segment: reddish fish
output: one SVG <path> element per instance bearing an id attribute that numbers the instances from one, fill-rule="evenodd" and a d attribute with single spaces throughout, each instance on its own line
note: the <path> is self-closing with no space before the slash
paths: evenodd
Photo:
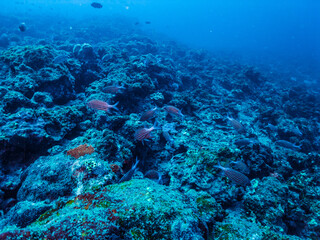
<path id="1" fill-rule="evenodd" d="M 222 170 L 225 176 L 226 176 L 234 183 L 238 185 L 247 186 L 245 185 L 250 185 L 250 181 L 248 177 L 241 173 L 233 169 L 229 168 L 222 167 L 219 162 L 219 165 L 215 165 L 214 167 L 216 167 Z"/>
<path id="2" fill-rule="evenodd" d="M 116 85 L 112 85 L 114 86 L 107 86 L 104 90 L 106 91 L 104 92 L 111 93 L 115 93 L 113 94 L 120 92 L 125 89 L 125 87 Z"/>
<path id="3" fill-rule="evenodd" d="M 163 109 L 168 112 L 171 116 L 177 116 L 183 118 L 184 116 L 179 109 L 173 106 L 167 105 L 169 106 L 164 106 Z"/>
<path id="4" fill-rule="evenodd" d="M 106 112 L 109 112 L 109 109 L 113 109 L 118 110 L 118 108 L 116 106 L 118 105 L 118 101 L 117 103 L 113 105 L 109 105 L 108 103 L 103 101 L 97 100 L 94 99 L 94 100 L 89 101 L 87 104 L 89 107 L 94 109 L 95 110 L 102 110 Z"/>
<path id="5" fill-rule="evenodd" d="M 242 133 L 245 132 L 245 129 L 241 123 L 233 118 L 229 117 L 227 117 L 228 120 L 230 124 L 238 133 Z"/>
<path id="6" fill-rule="evenodd" d="M 159 128 L 157 127 L 156 123 L 150 128 L 143 128 L 139 129 L 135 132 L 134 137 L 137 141 L 142 141 L 142 142 L 151 138 L 153 138 L 153 136 L 151 134 L 152 131 Z"/>
<path id="7" fill-rule="evenodd" d="M 154 117 L 157 109 L 157 107 L 156 107 L 152 109 L 143 113 L 140 119 L 140 121 L 146 121 Z"/>

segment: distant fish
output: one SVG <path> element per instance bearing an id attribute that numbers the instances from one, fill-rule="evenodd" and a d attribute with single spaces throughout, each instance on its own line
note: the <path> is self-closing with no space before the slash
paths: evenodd
<path id="1" fill-rule="evenodd" d="M 167 105 L 169 106 L 164 106 L 163 109 L 168 112 L 171 116 L 177 116 L 183 118 L 184 116 L 179 109 L 173 106 Z"/>
<path id="2" fill-rule="evenodd" d="M 101 62 L 102 63 L 106 61 L 110 61 L 113 57 L 113 55 L 111 54 L 106 54 L 102 57 Z"/>
<path id="3" fill-rule="evenodd" d="M 27 28 L 25 23 L 23 22 L 19 25 L 19 29 L 21 32 L 25 32 Z"/>
<path id="4" fill-rule="evenodd" d="M 136 157 L 136 162 L 134 166 L 119 180 L 119 184 L 120 183 L 131 180 L 133 175 L 134 175 L 135 171 L 138 169 L 137 166 L 139 162 L 139 161 Z"/>
<path id="5" fill-rule="evenodd" d="M 174 140 L 171 135 L 170 135 L 168 131 L 164 131 L 164 129 L 162 132 L 163 136 L 166 140 L 167 142 L 174 145 Z"/>
<path id="6" fill-rule="evenodd" d="M 276 132 L 278 130 L 277 127 L 272 124 L 268 123 L 268 125 L 266 127 L 270 129 L 271 131 Z"/>
<path id="7" fill-rule="evenodd" d="M 292 129 L 292 133 L 297 136 L 301 137 L 303 135 L 299 128 L 300 127 L 295 127 Z"/>
<path id="8" fill-rule="evenodd" d="M 245 174 L 249 174 L 250 173 L 250 169 L 249 168 L 244 162 L 240 161 L 232 161 L 231 163 L 236 169 Z"/>
<path id="9" fill-rule="evenodd" d="M 249 138 L 244 138 L 242 139 L 238 139 L 234 141 L 234 144 L 238 147 L 246 146 L 251 144 L 254 143 L 255 143 L 255 141 Z"/>
<path id="10" fill-rule="evenodd" d="M 171 143 L 171 146 L 176 147 L 175 142 L 173 138 L 170 133 L 177 133 L 177 131 L 175 129 L 175 123 L 166 123 L 166 124 L 162 126 L 162 134 L 163 136 L 170 145 Z"/>
<path id="11" fill-rule="evenodd" d="M 242 173 L 230 168 L 226 168 L 221 166 L 219 162 L 219 165 L 215 165 L 214 167 L 216 167 L 222 170 L 225 176 L 226 176 L 234 183 L 238 185 L 247 186 L 245 185 L 250 185 L 250 181 L 248 177 L 243 174 Z"/>
<path id="12" fill-rule="evenodd" d="M 245 132 L 245 129 L 241 123 L 233 118 L 229 117 L 227 117 L 228 120 L 230 124 L 238 133 L 242 133 Z"/>
<path id="13" fill-rule="evenodd" d="M 151 22 L 149 21 L 145 21 L 145 24 L 151 24 Z"/>
<path id="14" fill-rule="evenodd" d="M 141 115 L 140 121 L 146 121 L 154 117 L 155 117 L 155 112 L 156 114 L 157 107 L 154 108 L 145 112 Z"/>
<path id="15" fill-rule="evenodd" d="M 113 105 L 109 105 L 108 103 L 103 101 L 97 100 L 94 99 L 94 100 L 89 101 L 87 104 L 89 107 L 95 110 L 102 110 L 106 112 L 109 112 L 109 109 L 113 109 L 118 110 L 118 108 L 116 106 L 118 105 L 118 101 L 117 103 Z"/>
<path id="16" fill-rule="evenodd" d="M 66 62 L 68 59 L 69 58 L 68 55 L 64 54 L 60 55 L 59 55 L 53 59 L 53 63 L 56 64 L 60 64 Z"/>
<path id="17" fill-rule="evenodd" d="M 286 148 L 297 151 L 300 150 L 301 150 L 301 145 L 299 145 L 299 146 L 285 140 L 279 140 L 275 142 L 276 144 L 285 148 Z"/>
<path id="18" fill-rule="evenodd" d="M 105 88 L 104 89 L 105 92 L 110 93 L 115 93 L 113 94 L 120 92 L 126 88 L 124 86 L 114 85 L 113 86 L 109 86 Z"/>
<path id="19" fill-rule="evenodd" d="M 159 128 L 157 125 L 156 121 L 155 124 L 150 128 L 143 128 L 139 129 L 135 132 L 134 137 L 137 141 L 142 141 L 140 142 L 144 143 L 143 141 L 147 140 L 151 138 L 153 138 L 153 136 L 151 134 L 152 131 Z"/>
<path id="20" fill-rule="evenodd" d="M 157 171 L 153 170 L 150 170 L 148 171 L 144 174 L 145 179 L 146 178 L 148 178 L 158 183 L 158 184 L 162 184 L 163 183 L 162 179 L 162 175 Z"/>
<path id="21" fill-rule="evenodd" d="M 98 8 L 99 9 L 103 7 L 103 5 L 99 3 L 95 2 L 91 3 L 91 6 L 94 8 Z"/>

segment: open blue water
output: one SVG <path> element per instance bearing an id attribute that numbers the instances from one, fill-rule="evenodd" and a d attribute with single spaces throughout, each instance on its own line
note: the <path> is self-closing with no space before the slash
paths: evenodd
<path id="1" fill-rule="evenodd" d="M 2 14 L 14 17 L 19 21 L 26 22 L 30 27 L 37 28 L 37 24 L 50 19 L 47 25 L 50 29 L 50 22 L 68 19 L 72 20 L 76 19 L 86 21 L 87 17 L 94 20 L 96 25 L 104 25 L 104 17 L 110 17 L 114 16 L 127 18 L 140 23 L 137 27 L 153 34 L 161 34 L 192 47 L 202 48 L 213 51 L 222 51 L 234 54 L 239 54 L 243 57 L 252 59 L 260 63 L 264 60 L 268 63 L 279 61 L 293 66 L 300 65 L 309 72 L 319 76 L 320 52 L 319 44 L 320 40 L 320 2 L 315 0 L 277 0 L 264 1 L 246 0 L 242 1 L 234 0 L 201 0 L 197 1 L 189 0 L 155 0 L 151 1 L 145 0 L 119 0 L 99 1 L 104 7 L 100 9 L 90 8 L 91 0 L 50 0 L 46 1 L 28 0 L 17 0 L 13 1 L 2 0 L 0 4 Z M 69 22 L 64 22 L 66 28 Z M 147 20 L 151 24 L 144 24 Z M 55 29 L 48 30 L 48 34 Z"/>

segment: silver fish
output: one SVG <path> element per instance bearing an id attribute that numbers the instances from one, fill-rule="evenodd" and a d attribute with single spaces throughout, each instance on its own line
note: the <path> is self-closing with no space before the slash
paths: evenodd
<path id="1" fill-rule="evenodd" d="M 238 133 L 242 133 L 246 132 L 246 131 L 243 125 L 238 121 L 231 117 L 227 116 L 227 119 L 229 123 Z"/>
<path id="2" fill-rule="evenodd" d="M 231 163 L 236 169 L 245 174 L 249 174 L 250 173 L 250 169 L 249 168 L 244 162 L 240 161 L 232 161 Z"/>
<path id="3" fill-rule="evenodd" d="M 170 144 L 174 144 L 174 140 L 171 135 L 170 135 L 168 131 L 163 131 L 162 133 L 167 142 L 172 143 Z"/>
<path id="4" fill-rule="evenodd" d="M 136 162 L 134 166 L 119 180 L 119 184 L 120 183 L 131 180 L 133 175 L 134 175 L 135 171 L 138 169 L 137 166 L 139 162 L 139 161 L 136 157 Z"/>
<path id="5" fill-rule="evenodd" d="M 241 138 L 243 139 L 238 139 L 234 141 L 234 144 L 238 147 L 246 146 L 252 144 L 250 143 L 255 143 L 255 140 L 248 138 Z"/>
<path id="6" fill-rule="evenodd" d="M 275 142 L 276 144 L 285 148 L 286 148 L 297 151 L 300 150 L 301 150 L 301 145 L 296 145 L 292 143 L 285 140 L 279 140 Z"/>
<path id="7" fill-rule="evenodd" d="M 268 123 L 268 125 L 266 127 L 270 129 L 272 131 L 276 132 L 277 131 L 277 127 L 272 124 Z"/>
<path id="8" fill-rule="evenodd" d="M 162 184 L 163 183 L 162 176 L 158 171 L 152 170 L 147 171 L 144 175 L 145 178 L 148 178 L 158 183 L 158 184 Z"/>
<path id="9" fill-rule="evenodd" d="M 296 127 L 292 129 L 292 133 L 297 136 L 301 137 L 303 135 L 299 128 L 300 127 Z"/>
<path id="10" fill-rule="evenodd" d="M 53 59 L 53 63 L 56 64 L 60 64 L 66 62 L 68 59 L 69 58 L 68 55 L 64 54 L 63 55 L 59 55 Z"/>

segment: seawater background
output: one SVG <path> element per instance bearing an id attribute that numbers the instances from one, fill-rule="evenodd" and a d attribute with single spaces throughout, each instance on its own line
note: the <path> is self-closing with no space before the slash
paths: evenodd
<path id="1" fill-rule="evenodd" d="M 222 52 L 257 65 L 278 64 L 279 68 L 284 65 L 286 69 L 298 70 L 313 76 L 314 79 L 319 80 L 320 52 L 320 1 L 312 0 L 266 0 L 262 1 L 252 0 L 130 0 L 111 0 L 97 1 L 103 5 L 103 9 L 94 9 L 90 5 L 93 1 L 83 0 L 1 0 L 0 5 L 0 15 L 14 16 L 19 21 L 25 21 L 30 28 L 36 28 L 40 25 L 48 28 L 48 35 L 53 34 L 54 28 L 50 28 L 51 23 L 64 20 L 63 27 L 69 28 L 72 24 L 71 20 L 96 20 L 93 24 L 100 25 L 106 24 L 107 19 L 111 17 L 124 17 L 130 19 L 128 28 L 133 27 L 140 29 L 158 37 L 164 36 L 191 47 L 202 48 L 216 52 Z M 151 24 L 144 23 L 149 20 Z M 139 22 L 138 26 L 133 24 Z"/>

